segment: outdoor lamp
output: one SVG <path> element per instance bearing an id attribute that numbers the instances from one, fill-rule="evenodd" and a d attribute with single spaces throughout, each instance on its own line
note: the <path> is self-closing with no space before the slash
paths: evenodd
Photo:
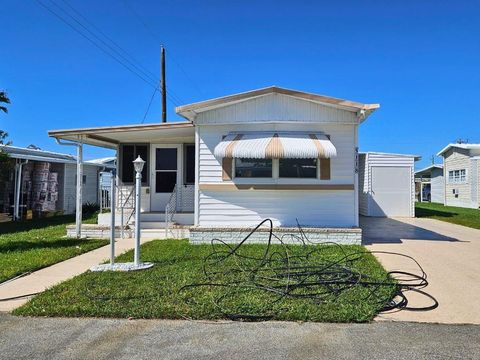
<path id="1" fill-rule="evenodd" d="M 140 156 L 139 154 L 137 158 L 133 162 L 135 171 L 138 173 L 141 173 L 143 169 L 145 162 Z"/>

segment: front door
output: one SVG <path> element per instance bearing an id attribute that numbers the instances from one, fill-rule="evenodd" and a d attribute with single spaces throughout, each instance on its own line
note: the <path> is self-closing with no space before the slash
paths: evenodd
<path id="1" fill-rule="evenodd" d="M 164 211 L 176 184 L 180 183 L 181 175 L 179 170 L 181 167 L 181 145 L 152 145 L 152 158 L 151 187 L 151 211 Z"/>

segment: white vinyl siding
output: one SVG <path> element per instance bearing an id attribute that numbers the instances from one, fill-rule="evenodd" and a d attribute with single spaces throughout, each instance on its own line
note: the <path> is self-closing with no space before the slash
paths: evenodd
<path id="1" fill-rule="evenodd" d="M 475 172 L 469 173 L 472 161 L 468 149 L 452 148 L 444 154 L 444 168 L 446 176 L 445 189 L 445 205 L 472 208 L 477 208 L 478 204 L 477 197 L 472 192 L 472 180 L 475 182 L 476 180 L 470 179 L 471 176 L 476 176 Z M 449 182 L 449 177 L 452 172 L 454 172 L 454 181 L 455 179 L 455 172 L 459 173 L 458 179 L 460 179 L 460 170 L 466 170 L 466 176 L 465 181 L 454 182 Z"/>
<path id="2" fill-rule="evenodd" d="M 224 107 L 199 113 L 195 119 L 198 144 L 198 185 L 229 184 L 284 184 L 301 185 L 308 184 L 349 185 L 354 186 L 356 181 L 355 166 L 355 154 L 358 119 L 355 112 L 344 110 L 281 94 L 271 94 L 251 99 Z M 296 226 L 296 218 L 304 226 L 335 227 L 353 227 L 357 225 L 356 190 L 335 190 L 331 189 L 311 190 L 223 190 L 203 189 L 198 192 L 196 216 L 196 225 L 208 227 L 238 227 L 255 225 L 264 218 L 271 218 L 276 226 Z M 330 159 L 330 180 L 322 180 L 318 177 L 314 178 L 278 178 L 278 171 L 273 178 L 235 178 L 231 181 L 223 181 L 221 161 L 213 156 L 215 147 L 229 133 L 247 131 L 289 131 L 322 132 L 329 136 L 337 151 L 337 156 Z"/>
<path id="3" fill-rule="evenodd" d="M 332 107 L 333 106 L 323 105 L 282 94 L 269 94 L 235 104 L 197 114 L 195 122 L 200 125 L 206 124 L 247 123 L 262 122 L 283 121 L 318 123 L 359 123 L 354 112 L 344 110 Z"/>
<path id="4" fill-rule="evenodd" d="M 64 210 L 65 213 L 70 214 L 75 212 L 76 204 L 76 164 L 65 164 L 64 194 L 63 198 Z M 83 186 L 82 200 L 83 204 L 88 202 L 93 203 L 98 203 L 98 175 L 99 167 L 90 165 L 83 165 L 83 174 L 86 180 Z"/>
<path id="5" fill-rule="evenodd" d="M 414 217 L 415 211 L 415 200 L 414 167 L 414 156 L 371 152 L 360 154 L 359 175 L 360 183 L 363 179 L 363 186 L 360 187 L 359 197 L 360 207 L 360 214 L 366 216 L 387 216 Z M 375 195 L 374 184 L 380 188 Z M 374 176 L 378 176 L 382 178 L 374 179 Z"/>
<path id="6" fill-rule="evenodd" d="M 331 159 L 331 180 L 304 179 L 304 181 L 319 183 L 338 184 L 354 184 L 354 162 L 355 158 L 354 133 L 355 129 L 354 125 L 332 125 L 310 124 L 286 124 L 256 124 L 234 125 L 200 126 L 196 129 L 199 133 L 199 183 L 215 183 L 222 182 L 222 168 L 220 162 L 214 157 L 213 152 L 215 147 L 221 140 L 223 136 L 231 131 L 250 131 L 254 130 L 263 131 L 274 126 L 276 131 L 309 131 L 322 131 L 331 136 L 331 140 L 337 151 L 337 156 Z M 297 183 L 299 179 L 290 179 L 284 178 L 274 180 L 279 183 Z"/>
<path id="7" fill-rule="evenodd" d="M 272 219 L 275 226 L 296 226 L 296 218 L 303 226 L 349 227 L 353 226 L 355 217 L 354 210 L 354 191 L 280 191 L 276 190 L 262 191 L 237 190 L 237 191 L 200 191 L 199 222 L 200 226 L 223 227 L 237 227 L 257 225 L 260 221 L 266 218 Z"/>
<path id="8" fill-rule="evenodd" d="M 444 184 L 443 169 L 440 169 L 436 168 L 438 169 L 433 169 L 431 172 L 431 202 L 438 203 L 444 203 Z"/>

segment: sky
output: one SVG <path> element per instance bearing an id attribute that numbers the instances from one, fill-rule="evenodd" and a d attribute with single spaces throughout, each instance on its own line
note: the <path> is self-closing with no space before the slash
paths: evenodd
<path id="1" fill-rule="evenodd" d="M 160 45 L 165 45 L 167 54 L 168 121 L 182 120 L 174 111 L 175 106 L 273 85 L 368 103 L 380 103 L 381 107 L 360 126 L 360 150 L 415 154 L 423 157 L 416 165 L 418 169 L 431 163 L 431 157 L 447 144 L 460 139 L 480 143 L 480 117 L 478 109 L 480 94 L 480 1 L 322 1 L 263 1 L 101 0 L 5 0 L 1 2 L 0 22 L 3 31 L 0 40 L 0 89 L 6 89 L 11 100 L 8 115 L 0 114 L 0 129 L 7 130 L 15 146 L 34 144 L 44 149 L 71 153 L 74 148 L 57 145 L 47 134 L 47 130 L 86 127 L 159 122 L 161 113 L 158 92 L 154 95 L 149 112 L 145 114 L 154 90 L 151 79 L 158 79 Z M 117 60 L 129 59 L 128 70 L 70 27 L 75 27 L 109 51 L 114 47 Z M 112 155 L 110 150 L 87 146 L 84 157 L 93 158 Z M 50 11 L 67 19 L 68 26 Z"/>

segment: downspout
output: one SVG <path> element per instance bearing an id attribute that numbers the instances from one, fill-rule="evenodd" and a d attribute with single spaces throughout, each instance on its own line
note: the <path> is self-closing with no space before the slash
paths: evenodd
<path id="1" fill-rule="evenodd" d="M 79 142 L 63 142 L 59 139 L 55 138 L 57 144 L 67 146 L 77 146 L 77 167 L 76 190 L 76 238 L 81 238 L 82 212 L 82 207 L 83 199 L 82 195 L 83 191 L 83 186 L 82 182 L 83 178 L 83 144 Z"/>
<path id="2" fill-rule="evenodd" d="M 14 220 L 16 221 L 20 220 L 19 211 L 20 204 L 21 184 L 22 171 L 23 165 L 28 163 L 28 159 L 24 162 L 20 161 L 16 163 L 15 168 L 15 178 L 14 199 Z"/>

